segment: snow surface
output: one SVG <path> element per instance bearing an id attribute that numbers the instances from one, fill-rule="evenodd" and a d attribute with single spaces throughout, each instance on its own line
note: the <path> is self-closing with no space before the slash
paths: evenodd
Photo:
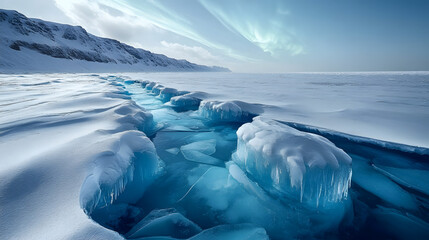
<path id="1" fill-rule="evenodd" d="M 262 104 L 262 116 L 288 122 L 293 122 L 315 126 L 353 135 L 421 147 L 429 148 L 429 82 L 429 72 L 378 72 L 373 73 L 300 73 L 276 74 L 213 73 L 130 73 L 125 75 L 133 79 L 148 80 L 160 83 L 167 87 L 181 90 L 205 92 L 207 96 L 199 98 L 208 101 L 230 101 L 237 100 L 249 103 Z"/>
<path id="2" fill-rule="evenodd" d="M 135 164 L 132 162 L 135 153 L 145 153 L 154 154 L 153 143 L 137 128 L 152 116 L 147 114 L 142 115 L 142 109 L 132 102 L 123 89 L 93 76 L 59 75 L 36 75 L 16 76 L 2 75 L 1 79 L 0 98 L 1 105 L 0 124 L 0 239 L 123 239 L 119 234 L 103 227 L 88 218 L 79 205 L 80 198 L 91 201 L 94 190 L 117 184 Z"/>

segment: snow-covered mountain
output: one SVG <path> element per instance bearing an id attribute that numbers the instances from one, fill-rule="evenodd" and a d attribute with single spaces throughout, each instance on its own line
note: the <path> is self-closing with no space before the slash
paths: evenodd
<path id="1" fill-rule="evenodd" d="M 17 11 L 0 9 L 0 73 L 45 72 L 93 72 L 126 71 L 230 71 L 221 67 L 209 67 L 171 58 L 145 50 L 132 47 L 116 40 L 94 36 L 81 27 L 44 21 L 39 19 L 28 18 Z"/>

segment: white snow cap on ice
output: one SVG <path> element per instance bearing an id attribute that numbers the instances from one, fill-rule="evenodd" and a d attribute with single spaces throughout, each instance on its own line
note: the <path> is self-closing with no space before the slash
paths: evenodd
<path id="1" fill-rule="evenodd" d="M 226 101 L 222 102 L 218 101 L 203 101 L 200 105 L 200 113 L 201 115 L 210 119 L 214 121 L 233 122 L 246 122 L 251 120 L 255 116 L 262 112 L 261 107 L 255 104 L 251 104 L 239 101 Z"/>
<path id="2" fill-rule="evenodd" d="M 242 125 L 237 132 L 238 141 L 237 152 L 234 160 L 260 184 L 269 191 L 278 195 L 297 198 L 311 205 L 316 205 L 339 201 L 346 197 L 351 179 L 351 158 L 344 152 L 327 139 L 318 135 L 302 132 L 273 120 L 267 120 L 257 116 L 252 122 Z"/>

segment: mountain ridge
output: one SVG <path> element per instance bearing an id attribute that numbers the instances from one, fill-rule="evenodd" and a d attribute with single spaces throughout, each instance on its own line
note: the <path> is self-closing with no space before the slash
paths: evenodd
<path id="1" fill-rule="evenodd" d="M 114 39 L 99 37 L 89 33 L 82 27 L 46 21 L 40 19 L 28 18 L 24 15 L 14 10 L 8 10 L 0 9 L 0 73 L 45 72 L 94 72 L 117 71 L 128 72 L 145 71 L 149 72 L 162 71 L 231 71 L 226 68 L 214 66 L 210 67 L 168 57 L 164 55 L 153 53 L 147 50 L 133 47 Z"/>

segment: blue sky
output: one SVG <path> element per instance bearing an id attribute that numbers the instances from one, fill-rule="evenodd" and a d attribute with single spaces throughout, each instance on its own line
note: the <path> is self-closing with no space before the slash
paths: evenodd
<path id="1" fill-rule="evenodd" d="M 82 26 L 95 35 L 117 39 L 131 45 L 176 58 L 182 58 L 201 64 L 226 66 L 236 72 L 290 72 L 313 71 L 384 71 L 429 70 L 429 1 L 364 0 L 296 1 L 274 0 L 270 1 L 240 0 L 164 0 L 160 1 L 100 0 L 41 0 L 37 1 L 17 0 L 1 0 L 0 8 L 14 9 L 32 17 Z"/>

